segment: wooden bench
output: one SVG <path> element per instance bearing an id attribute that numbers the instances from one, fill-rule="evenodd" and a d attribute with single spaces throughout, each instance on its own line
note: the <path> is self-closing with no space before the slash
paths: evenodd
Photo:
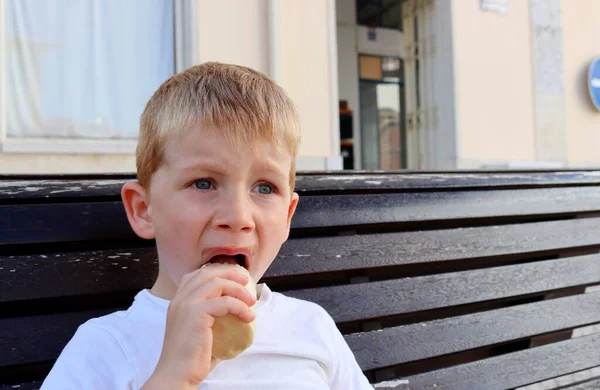
<path id="1" fill-rule="evenodd" d="M 408 389 L 510 389 L 552 379 L 542 388 L 600 389 L 600 331 L 600 292 L 593 291 L 600 281 L 600 171 L 563 171 L 551 172 L 360 173 L 300 173 L 296 190 L 302 195 L 289 240 L 263 279 L 275 290 L 322 305 L 336 321 L 369 379 L 383 388 Z M 124 181 L 132 177 L 123 175 L 39 177 L 0 176 L 0 389 L 37 389 L 56 358 L 79 324 L 90 318 L 128 306 L 136 292 L 152 285 L 157 265 L 153 242 L 138 239 L 128 225 L 118 193 Z"/>

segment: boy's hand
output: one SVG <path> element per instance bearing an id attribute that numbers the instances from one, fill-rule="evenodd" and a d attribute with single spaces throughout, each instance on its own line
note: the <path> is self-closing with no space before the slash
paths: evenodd
<path id="1" fill-rule="evenodd" d="M 203 267 L 183 276 L 175 295 L 168 307 L 165 335 L 161 356 L 154 372 L 147 384 L 169 384 L 169 388 L 196 388 L 207 376 L 217 362 L 211 358 L 213 340 L 212 327 L 216 317 L 232 314 L 247 322 L 254 321 L 255 315 L 250 308 L 257 302 L 244 286 L 248 283 L 248 277 L 233 270 L 216 267 Z"/>

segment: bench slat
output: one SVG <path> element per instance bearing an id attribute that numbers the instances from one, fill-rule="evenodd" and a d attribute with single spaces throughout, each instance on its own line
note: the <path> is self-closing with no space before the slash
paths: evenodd
<path id="1" fill-rule="evenodd" d="M 590 293 L 550 300 L 457 317 L 385 329 L 377 331 L 347 335 L 346 338 L 358 361 L 363 370 L 370 370 L 482 347 L 530 337 L 541 334 L 583 326 L 600 322 L 600 293 Z"/>
<path id="2" fill-rule="evenodd" d="M 336 190 L 348 191 L 367 190 L 389 190 L 442 189 L 465 188 L 482 188 L 491 189 L 499 187 L 534 186 L 541 186 L 545 187 L 571 185 L 595 185 L 600 184 L 600 174 L 595 171 L 545 172 L 486 172 L 478 171 L 473 173 L 463 172 L 410 172 L 406 173 L 386 172 L 381 172 L 365 174 L 341 171 L 330 174 L 299 175 L 297 178 L 298 188 L 305 189 L 329 191 Z"/>
<path id="3" fill-rule="evenodd" d="M 495 256 L 520 255 L 538 253 L 565 248 L 596 246 L 600 243 L 600 237 L 597 232 L 600 228 L 600 217 L 574 220 L 545 222 L 527 224 L 410 232 L 356 235 L 290 240 L 285 243 L 280 254 L 269 270 L 269 276 L 279 276 L 383 267 L 388 266 L 409 265 L 457 260 L 484 258 Z"/>
<path id="4" fill-rule="evenodd" d="M 296 179 L 296 191 L 302 193 L 318 191 L 338 191 L 342 192 L 355 191 L 412 190 L 423 189 L 450 190 L 458 188 L 486 188 L 490 189 L 500 187 L 541 187 L 587 185 L 600 185 L 600 175 L 598 171 L 527 172 L 478 172 L 474 174 L 466 172 L 434 173 L 419 172 L 411 173 L 380 172 L 376 174 L 366 174 L 342 172 L 320 173 L 299 172 Z M 11 176 L 0 175 L 0 205 L 5 200 L 28 199 L 53 199 L 103 197 L 110 196 L 119 197 L 121 188 L 126 181 L 135 179 L 134 175 L 113 175 L 98 176 L 94 179 L 78 177 L 71 178 L 66 175 L 52 179 L 10 179 Z"/>
<path id="5" fill-rule="evenodd" d="M 4 351 L 0 356 L 0 368 L 23 364 L 40 363 L 55 360 L 74 333 L 79 325 L 91 318 L 98 317 L 112 312 L 112 310 L 97 310 L 95 311 L 87 311 L 35 316 L 0 319 L 0 351 Z"/>
<path id="6" fill-rule="evenodd" d="M 573 386 L 565 387 L 562 389 L 567 390 L 596 390 L 600 389 L 600 379 L 596 379 L 584 383 L 580 383 Z"/>
<path id="7" fill-rule="evenodd" d="M 416 222 L 461 219 L 515 216 L 537 216 L 551 214 L 592 212 L 600 210 L 600 187 L 574 188 L 561 188 L 473 192 L 460 192 L 439 193 L 433 192 L 389 194 L 306 196 L 300 201 L 297 214 L 292 221 L 292 229 L 329 228 L 351 228 L 355 226 L 369 224 Z M 123 206 L 120 202 L 95 202 L 91 203 L 67 203 L 0 206 L 0 245 L 88 240 L 137 239 L 127 222 Z"/>
<path id="8" fill-rule="evenodd" d="M 446 308 L 453 306 L 547 291 L 582 285 L 600 284 L 600 255 L 590 255 L 571 258 L 470 271 L 358 284 L 292 291 L 285 293 L 290 296 L 314 302 L 325 308 L 337 323 L 363 320 L 427 310 Z"/>
<path id="9" fill-rule="evenodd" d="M 31 382 L 23 383 L 8 385 L 0 385 L 0 390 L 39 390 L 42 384 L 42 381 L 35 381 Z"/>
<path id="10" fill-rule="evenodd" d="M 123 205 L 119 202 L 97 202 L 93 203 L 76 203 L 33 205 L 10 205 L 0 206 L 0 245 L 7 244 L 18 244 L 62 242 L 93 240 L 137 239 L 127 220 Z"/>
<path id="11" fill-rule="evenodd" d="M 49 200 L 64 199 L 69 199 L 76 201 L 84 202 L 86 198 L 103 197 L 114 197 L 117 202 L 120 198 L 120 192 L 122 187 L 125 182 L 134 178 L 126 179 L 100 179 L 96 180 L 74 179 L 38 180 L 18 180 L 2 181 L 0 176 L 0 204 L 17 201 L 36 200 L 43 204 Z"/>
<path id="12" fill-rule="evenodd" d="M 369 370 L 510 341 L 559 330 L 578 327 L 600 322 L 600 293 L 590 293 L 576 296 L 540 302 L 487 312 L 411 325 L 385 329 L 380 331 L 347 335 L 345 337 L 363 370 Z M 55 359 L 80 324 L 90 318 L 107 314 L 110 310 L 103 310 L 0 319 L 0 350 L 10 352 L 0 355 L 0 368 L 20 364 L 39 363 Z"/>
<path id="13" fill-rule="evenodd" d="M 528 253 L 541 253 L 562 248 L 591 246 L 600 244 L 600 218 L 582 219 L 536 223 L 521 225 L 512 225 L 432 231 L 292 239 L 284 244 L 276 260 L 266 273 L 266 280 L 294 275 L 423 263 L 441 262 Z M 128 249 L 36 255 L 26 256 L 0 257 L 0 302 L 66 296 L 137 290 L 151 286 L 156 271 L 156 252 L 154 248 L 132 248 Z"/>
<path id="14" fill-rule="evenodd" d="M 587 369 L 600 365 L 600 333 L 590 335 L 516 352 L 413 376 L 407 377 L 411 390 L 428 390 L 437 388 L 447 390 L 479 390 L 508 389 L 535 383 Z M 599 386 L 593 387 L 582 384 L 580 388 L 568 388 L 572 390 L 597 390 Z"/>
<path id="15" fill-rule="evenodd" d="M 303 207 L 301 213 L 295 217 L 292 226 L 296 228 L 325 227 L 341 227 L 370 224 L 435 221 L 462 219 L 517 216 L 531 216 L 551 214 L 589 212 L 600 210 L 600 188 L 596 187 L 586 188 L 557 188 L 521 190 L 458 192 L 431 192 L 364 195 L 340 195 L 305 197 L 300 200 L 299 205 Z"/>
<path id="16" fill-rule="evenodd" d="M 129 249 L 65 253 L 0 257 L 0 303 L 47 298 L 96 294 L 138 290 L 151 287 L 156 275 L 157 263 L 156 248 L 131 248 Z"/>

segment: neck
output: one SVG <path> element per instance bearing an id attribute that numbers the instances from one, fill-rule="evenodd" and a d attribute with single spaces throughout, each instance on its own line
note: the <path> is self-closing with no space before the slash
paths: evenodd
<path id="1" fill-rule="evenodd" d="M 174 297 L 177 289 L 177 287 L 166 271 L 162 266 L 159 266 L 159 273 L 157 278 L 153 286 L 150 291 L 153 295 L 163 299 L 170 300 Z"/>

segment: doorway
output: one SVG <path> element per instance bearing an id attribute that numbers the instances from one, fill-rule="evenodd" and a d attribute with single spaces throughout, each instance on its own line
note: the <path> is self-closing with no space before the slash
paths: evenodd
<path id="1" fill-rule="evenodd" d="M 362 168 L 370 170 L 398 170 L 406 168 L 406 142 L 403 61 L 397 57 L 389 57 L 366 55 L 359 55 L 359 72 L 360 76 L 359 87 L 362 157 Z"/>

